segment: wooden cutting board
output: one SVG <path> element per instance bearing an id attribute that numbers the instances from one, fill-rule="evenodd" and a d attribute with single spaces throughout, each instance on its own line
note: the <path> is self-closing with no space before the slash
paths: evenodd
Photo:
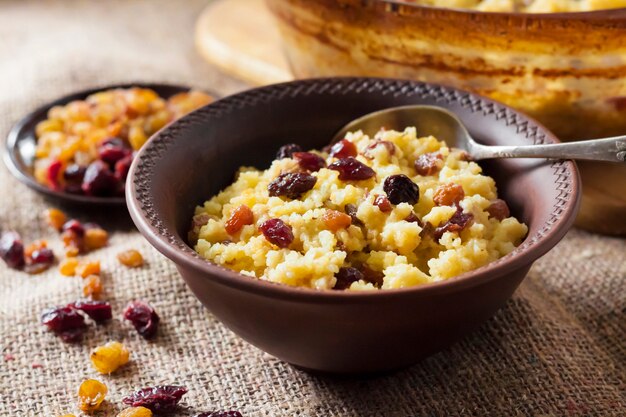
<path id="1" fill-rule="evenodd" d="M 261 85 L 285 81 L 293 79 L 286 60 L 280 46 L 280 36 L 275 22 L 266 7 L 263 0 L 214 0 L 203 11 L 196 24 L 195 40 L 198 51 L 209 62 L 217 66 L 227 73 L 254 85 Z"/>
<path id="2" fill-rule="evenodd" d="M 280 35 L 273 19 L 262 0 L 214 0 L 203 11 L 197 22 L 195 36 L 197 48 L 203 57 L 229 74 L 256 86 L 291 80 L 293 77 L 281 49 Z M 584 188 L 583 200 L 580 214 L 577 220 L 577 225 L 586 229 L 603 233 L 626 235 L 626 167 L 615 164 L 580 163 Z"/>

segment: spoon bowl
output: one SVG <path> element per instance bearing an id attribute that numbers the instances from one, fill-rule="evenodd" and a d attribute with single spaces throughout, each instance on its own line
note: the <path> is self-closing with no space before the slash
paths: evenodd
<path id="1" fill-rule="evenodd" d="M 376 134 L 381 128 L 402 131 L 408 126 L 415 127 L 418 137 L 433 136 L 445 142 L 448 146 L 469 151 L 467 147 L 475 143 L 464 125 L 455 114 L 445 108 L 428 105 L 408 105 L 385 109 L 367 114 L 354 120 L 347 124 L 334 135 L 332 142 L 334 143 L 344 138 L 348 132 L 361 131 L 370 137 Z"/>
<path id="2" fill-rule="evenodd" d="M 518 146 L 485 146 L 475 141 L 463 123 L 453 112 L 441 107 L 429 105 L 408 105 L 389 108 L 367 114 L 352 121 L 339 130 L 335 135 L 332 142 L 334 143 L 344 138 L 347 133 L 360 130 L 369 136 L 373 136 L 382 128 L 393 130 L 402 131 L 409 126 L 415 126 L 418 137 L 434 136 L 443 141 L 450 147 L 466 151 L 473 160 L 478 160 L 500 158 L 540 158 L 589 160 L 613 162 L 626 162 L 626 136 L 582 141 L 571 143 L 549 144 Z"/>

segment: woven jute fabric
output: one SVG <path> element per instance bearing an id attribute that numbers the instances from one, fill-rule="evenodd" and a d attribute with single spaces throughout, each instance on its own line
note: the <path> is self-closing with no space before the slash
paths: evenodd
<path id="1" fill-rule="evenodd" d="M 0 266 L 0 416 L 58 416 L 71 412 L 78 415 L 76 391 L 82 379 L 98 378 L 110 387 L 104 408 L 96 415 L 113 416 L 122 408 L 121 397 L 140 387 L 158 384 L 181 383 L 190 388 L 177 415 L 189 416 L 201 411 L 237 409 L 247 416 L 626 416 L 626 241 L 572 230 L 558 246 L 534 265 L 528 277 L 507 305 L 477 331 L 451 347 L 406 370 L 371 378 L 331 378 L 310 375 L 267 355 L 235 336 L 207 312 L 188 290 L 172 264 L 148 245 L 133 227 L 124 210 L 101 213 L 66 207 L 72 216 L 100 223 L 112 232 L 110 246 L 88 255 L 101 260 L 106 291 L 117 318 L 128 301 L 139 297 L 153 304 L 163 320 L 157 339 L 147 343 L 127 324 L 118 319 L 105 326 L 91 328 L 82 344 L 66 345 L 38 323 L 42 309 L 72 301 L 81 296 L 81 279 L 62 277 L 55 268 L 35 277 Z M 0 134 L 5 136 L 12 124 L 29 111 L 51 99 L 76 90 L 119 82 L 146 81 L 178 82 L 227 94 L 245 87 L 202 62 L 193 49 L 193 23 L 206 1 L 6 1 L 0 2 Z M 0 170 L 0 227 L 19 231 L 27 242 L 44 236 L 58 248 L 58 237 L 41 222 L 40 213 L 52 204 L 16 181 L 3 166 Z M 89 349 L 111 340 L 122 340 L 131 351 L 131 362 L 110 377 L 97 374 L 88 360 Z M 114 256 L 127 247 L 139 249 L 148 261 L 144 267 L 132 270 L 120 266 Z"/>

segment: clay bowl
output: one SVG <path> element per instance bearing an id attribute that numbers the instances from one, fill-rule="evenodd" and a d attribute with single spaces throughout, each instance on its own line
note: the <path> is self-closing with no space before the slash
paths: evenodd
<path id="1" fill-rule="evenodd" d="M 563 237 L 574 220 L 580 197 L 579 177 L 575 165 L 568 161 L 500 160 L 482 164 L 488 174 L 495 177 L 500 193 L 509 203 L 514 214 L 529 226 L 529 235 L 515 251 L 494 263 L 451 280 L 408 289 L 361 293 L 302 289 L 256 280 L 212 264 L 200 258 L 186 242 L 187 231 L 195 207 L 230 183 L 240 165 L 267 167 L 281 144 L 296 142 L 305 148 L 322 148 L 345 123 L 366 113 L 392 106 L 412 104 L 428 104 L 442 106 L 458 114 L 479 141 L 489 144 L 524 144 L 557 142 L 556 138 L 533 120 L 501 104 L 455 89 L 409 81 L 367 78 L 330 78 L 305 80 L 259 88 L 225 98 L 189 114 L 158 133 L 140 151 L 131 169 L 127 186 L 127 203 L 134 222 L 151 244 L 175 263 L 180 273 L 196 296 L 220 321 L 245 340 L 282 360 L 306 369 L 335 373 L 368 373 L 405 367 L 451 344 L 491 317 L 511 296 L 535 260 L 547 252 Z"/>
<path id="2" fill-rule="evenodd" d="M 94 93 L 110 89 L 138 87 L 153 89 L 160 97 L 167 98 L 179 93 L 189 91 L 190 87 L 179 85 L 174 85 L 159 83 L 131 83 L 112 85 L 86 90 L 70 94 L 43 105 L 25 116 L 14 125 L 8 134 L 5 145 L 4 161 L 10 172 L 20 181 L 32 189 L 57 202 L 76 205 L 100 207 L 124 206 L 125 198 L 113 196 L 109 197 L 102 197 L 72 194 L 61 191 L 57 191 L 37 182 L 33 174 L 36 142 L 35 129 L 38 123 L 46 119 L 49 109 L 55 106 L 67 104 L 75 100 L 82 100 Z"/>

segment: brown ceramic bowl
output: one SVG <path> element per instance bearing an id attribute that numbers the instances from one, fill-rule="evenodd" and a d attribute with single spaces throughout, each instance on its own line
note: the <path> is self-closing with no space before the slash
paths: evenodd
<path id="1" fill-rule="evenodd" d="M 626 8 L 588 12 L 535 14 L 523 13 L 496 13 L 431 7 L 391 0 L 265 0 L 282 33 L 283 48 L 294 75 L 299 78 L 338 76 L 366 76 L 404 78 L 462 88 L 503 102 L 530 115 L 546 126 L 562 140 L 578 140 L 626 134 Z M 618 183 L 613 179 L 626 177 L 626 166 L 585 161 L 579 164 L 584 187 L 579 226 L 604 233 L 626 235 L 626 182 Z"/>
<path id="2" fill-rule="evenodd" d="M 201 259 L 185 241 L 195 207 L 232 182 L 234 173 L 242 165 L 267 167 L 281 144 L 295 142 L 306 148 L 322 148 L 340 127 L 358 116 L 387 107 L 410 104 L 431 104 L 451 109 L 467 124 L 471 133 L 485 144 L 524 144 L 557 142 L 554 136 L 531 119 L 505 106 L 466 92 L 417 82 L 366 78 L 332 78 L 305 80 L 259 88 L 225 98 L 192 113 L 159 132 L 142 148 L 132 166 L 127 187 L 127 202 L 132 217 L 140 231 L 159 251 L 172 260 L 195 295 L 220 321 L 245 340 L 276 357 L 303 368 L 334 373 L 361 373 L 389 370 L 407 366 L 447 346 L 481 324 L 503 306 L 523 279 L 534 261 L 548 251 L 563 237 L 574 220 L 580 196 L 579 179 L 575 164 L 565 161 L 549 162 L 534 160 L 495 160 L 481 165 L 496 179 L 501 197 L 509 201 L 513 214 L 530 226 L 528 237 L 514 252 L 487 266 L 447 281 L 407 289 L 365 292 L 318 291 L 265 282 L 241 275 Z"/>

